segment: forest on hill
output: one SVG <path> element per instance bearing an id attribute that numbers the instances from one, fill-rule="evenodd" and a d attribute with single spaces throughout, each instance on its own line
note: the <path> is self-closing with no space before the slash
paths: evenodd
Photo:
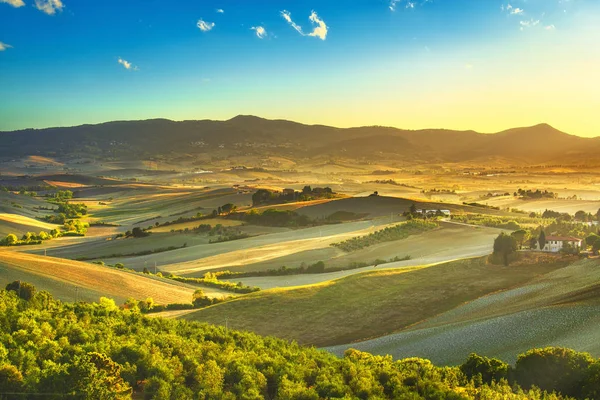
<path id="1" fill-rule="evenodd" d="M 349 350 L 342 359 L 325 352 L 277 339 L 200 323 L 144 317 L 136 308 L 124 309 L 108 298 L 101 298 L 99 303 L 64 303 L 53 299 L 48 292 L 37 292 L 31 284 L 11 284 L 0 292 L 0 399 L 45 397 L 55 399 L 71 398 L 120 399 L 136 398 L 161 399 L 417 399 L 461 400 L 474 399 L 538 399 L 597 398 L 600 393 L 600 362 L 586 354 L 558 348 L 534 350 L 520 356 L 515 368 L 495 359 L 472 355 L 460 367 L 436 367 L 426 360 L 415 358 L 400 360 Z"/>

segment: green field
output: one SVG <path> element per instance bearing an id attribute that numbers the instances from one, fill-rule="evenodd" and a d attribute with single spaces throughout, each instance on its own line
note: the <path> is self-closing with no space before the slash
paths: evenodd
<path id="1" fill-rule="evenodd" d="M 526 283 L 538 275 L 547 273 L 567 265 L 569 261 L 550 258 L 539 262 L 535 260 L 517 266 L 505 267 L 487 264 L 486 258 L 475 258 L 422 268 L 368 272 L 329 282 L 306 287 L 268 290 L 186 315 L 184 319 L 223 324 L 226 316 L 231 327 L 252 331 L 264 335 L 271 335 L 296 340 L 301 343 L 323 346 L 347 343 L 397 332 L 423 320 L 430 318 L 485 295 Z"/>

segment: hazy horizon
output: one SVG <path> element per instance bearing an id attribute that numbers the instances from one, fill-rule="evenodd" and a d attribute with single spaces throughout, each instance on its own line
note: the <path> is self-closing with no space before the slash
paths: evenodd
<path id="1" fill-rule="evenodd" d="M 156 117 L 141 119 L 131 119 L 111 120 L 96 122 L 86 122 L 73 125 L 34 127 L 21 128 L 13 130 L 0 130 L 0 132 L 13 132 L 31 130 L 58 129 L 65 128 L 65 129 L 88 125 L 100 125 L 118 122 L 137 122 L 159 120 L 166 120 L 174 122 L 201 121 L 226 122 L 239 117 L 247 117 L 261 119 L 271 121 L 282 121 L 300 124 L 310 126 L 323 126 L 342 129 L 365 128 L 373 127 L 412 131 L 431 130 L 442 130 L 470 132 L 472 131 L 481 134 L 488 135 L 492 135 L 515 129 L 522 129 L 533 128 L 539 126 L 546 125 L 561 132 L 569 135 L 587 138 L 596 138 L 600 136 L 581 136 L 558 128 L 545 122 L 541 122 L 526 126 L 511 126 L 497 131 L 489 132 L 479 131 L 475 129 L 452 129 L 444 127 L 436 127 L 426 126 L 419 128 L 405 128 L 401 126 L 373 125 L 339 126 L 321 123 L 310 123 L 284 118 L 267 118 L 259 115 L 245 114 L 237 114 L 227 118 L 222 119 L 210 118 L 186 119 L 173 119 L 161 117 Z"/>
<path id="2" fill-rule="evenodd" d="M 600 121 L 594 118 L 600 106 L 600 80 L 596 78 L 600 56 L 591 51 L 600 38 L 600 30 L 594 22 L 600 14 L 600 4 L 590 0 L 566 1 L 525 0 L 472 2 L 466 1 L 359 1 L 341 6 L 336 1 L 284 1 L 277 4 L 231 1 L 181 2 L 176 9 L 167 1 L 95 4 L 70 1 L 37 1 L 6 0 L 0 1 L 0 100 L 4 106 L 0 111 L 0 131 L 163 117 L 174 120 L 223 119 L 242 114 L 342 127 L 381 125 L 408 129 L 437 128 L 493 132 L 545 122 L 565 132 L 581 136 L 598 136 Z"/>

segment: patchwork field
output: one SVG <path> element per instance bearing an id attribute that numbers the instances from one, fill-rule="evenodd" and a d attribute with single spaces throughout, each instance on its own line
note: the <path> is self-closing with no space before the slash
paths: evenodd
<path id="1" fill-rule="evenodd" d="M 196 287 L 142 274 L 135 274 L 97 265 L 90 262 L 121 263 L 132 269 L 168 272 L 187 277 L 202 277 L 207 271 L 255 272 L 305 266 L 323 261 L 326 269 L 347 269 L 335 272 L 238 278 L 229 281 L 263 289 L 257 293 L 236 295 L 236 300 L 202 309 L 164 312 L 155 317 L 189 319 L 227 325 L 327 348 L 338 355 L 349 347 L 400 357 L 423 356 L 445 365 L 462 361 L 471 350 L 511 360 L 519 351 L 542 344 L 562 344 L 596 353 L 598 312 L 595 260 L 572 264 L 573 260 L 530 259 L 528 263 L 505 268 L 488 264 L 485 260 L 502 229 L 440 221 L 438 228 L 393 241 L 384 241 L 346 251 L 330 245 L 355 237 L 364 236 L 405 220 L 402 214 L 414 204 L 416 208 L 451 210 L 452 214 L 474 213 L 518 219 L 525 214 L 509 211 L 512 207 L 526 212 L 550 209 L 562 212 L 588 211 L 595 214 L 600 205 L 600 178 L 594 178 L 591 171 L 573 175 L 542 168 L 535 172 L 487 172 L 479 164 L 407 165 L 400 162 L 345 162 L 321 159 L 303 163 L 279 157 L 263 159 L 260 167 L 243 169 L 232 166 L 256 163 L 254 157 L 241 155 L 231 158 L 206 156 L 165 162 L 158 171 L 156 161 L 106 162 L 100 168 L 92 163 L 40 158 L 2 164 L 11 170 L 0 179 L 0 185 L 46 185 L 74 191 L 73 203 L 87 204 L 88 214 L 81 220 L 112 224 L 91 227 L 85 237 L 65 237 L 34 246 L 0 249 L 0 286 L 14 280 L 27 281 L 61 299 L 95 301 L 101 296 L 112 297 L 120 304 L 130 297 L 141 299 L 152 297 L 156 303 L 189 302 Z M 222 217 L 176 223 L 199 213 L 206 215 L 228 202 L 245 211 L 252 210 L 252 194 L 257 188 L 302 190 L 306 185 L 331 187 L 340 198 L 268 205 L 254 208 L 258 214 L 267 210 L 290 211 L 310 218 L 315 226 L 262 226 Z M 14 191 L 0 191 L 0 235 L 52 229 L 55 225 L 43 223 L 38 219 L 50 213 L 44 192 L 34 197 Z M 218 237 L 186 232 L 202 224 L 229 226 L 251 237 L 217 243 L 209 243 Z M 548 188 L 563 197 L 577 195 L 577 200 L 519 200 L 509 194 L 520 188 Z M 116 239 L 118 233 L 151 228 L 149 237 Z M 338 211 L 354 220 L 322 225 L 325 219 Z M 232 293 L 202 287 L 209 297 L 222 297 Z M 494 160 L 485 166 L 502 170 L 502 161 Z"/>

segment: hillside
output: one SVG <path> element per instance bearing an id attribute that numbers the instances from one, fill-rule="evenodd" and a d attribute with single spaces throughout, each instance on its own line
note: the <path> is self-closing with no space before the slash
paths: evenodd
<path id="1" fill-rule="evenodd" d="M 567 398 L 560 395 L 541 393 L 536 389 L 528 391 L 533 384 L 549 392 L 556 391 L 583 399 L 594 393 L 594 376 L 584 372 L 596 370 L 599 362 L 586 354 L 560 349 L 544 349 L 524 355 L 525 359 L 533 359 L 539 354 L 551 361 L 573 361 L 561 363 L 559 368 L 541 370 L 525 362 L 512 367 L 495 359 L 494 378 L 510 377 L 510 383 L 491 384 L 489 373 L 476 386 L 470 381 L 479 370 L 468 368 L 440 368 L 423 359 L 397 360 L 349 350 L 342 359 L 313 348 L 307 348 L 275 338 L 265 338 L 249 333 L 229 330 L 219 327 L 182 321 L 144 318 L 136 308 L 120 309 L 111 300 L 103 299 L 98 303 L 64 303 L 55 301 L 45 292 L 26 291 L 18 297 L 16 291 L 0 290 L 0 297 L 0 377 L 0 395 L 8 393 L 10 398 L 35 398 L 40 397 L 102 399 L 129 399 L 133 398 L 172 399 L 411 399 L 415 400 L 434 399 L 463 400 L 500 398 L 514 400 L 528 399 L 557 400 Z M 490 360 L 483 358 L 482 373 Z M 519 383 L 525 388 L 525 393 L 518 388 Z"/>
<path id="2" fill-rule="evenodd" d="M 164 155 L 198 154 L 213 150 L 228 155 L 256 155 L 277 154 L 301 158 L 329 155 L 368 158 L 386 158 L 402 156 L 404 161 L 437 162 L 458 162 L 496 157 L 522 163 L 557 162 L 565 160 L 591 159 L 600 149 L 600 140 L 568 135 L 545 124 L 509 130 L 494 134 L 436 129 L 411 131 L 379 126 L 344 129 L 318 125 L 308 125 L 282 120 L 268 120 L 251 116 L 239 116 L 226 121 L 173 121 L 162 119 L 139 121 L 122 121 L 72 127 L 0 132 L 0 157 L 58 156 L 62 154 L 125 158 Z"/>
<path id="3" fill-rule="evenodd" d="M 376 270 L 314 285 L 292 288 L 266 290 L 228 302 L 187 314 L 183 319 L 222 324 L 226 315 L 231 328 L 250 330 L 262 335 L 271 335 L 296 340 L 301 343 L 322 346 L 349 343 L 396 332 L 485 295 L 526 283 L 538 275 L 547 273 L 567 265 L 568 261 L 551 259 L 528 262 L 522 265 L 506 268 L 488 264 L 485 258 L 474 258 L 425 267 L 415 267 L 400 269 Z"/>
<path id="4" fill-rule="evenodd" d="M 4 286 L 8 283 L 17 280 L 30 282 L 42 289 L 49 291 L 55 296 L 60 299 L 71 301 L 75 300 L 96 301 L 102 296 L 114 299 L 119 305 L 131 297 L 138 299 L 144 299 L 151 297 L 157 303 L 161 304 L 190 302 L 195 289 L 175 282 L 158 279 L 92 264 L 50 257 L 40 256 L 6 250 L 0 250 L 0 286 Z"/>

